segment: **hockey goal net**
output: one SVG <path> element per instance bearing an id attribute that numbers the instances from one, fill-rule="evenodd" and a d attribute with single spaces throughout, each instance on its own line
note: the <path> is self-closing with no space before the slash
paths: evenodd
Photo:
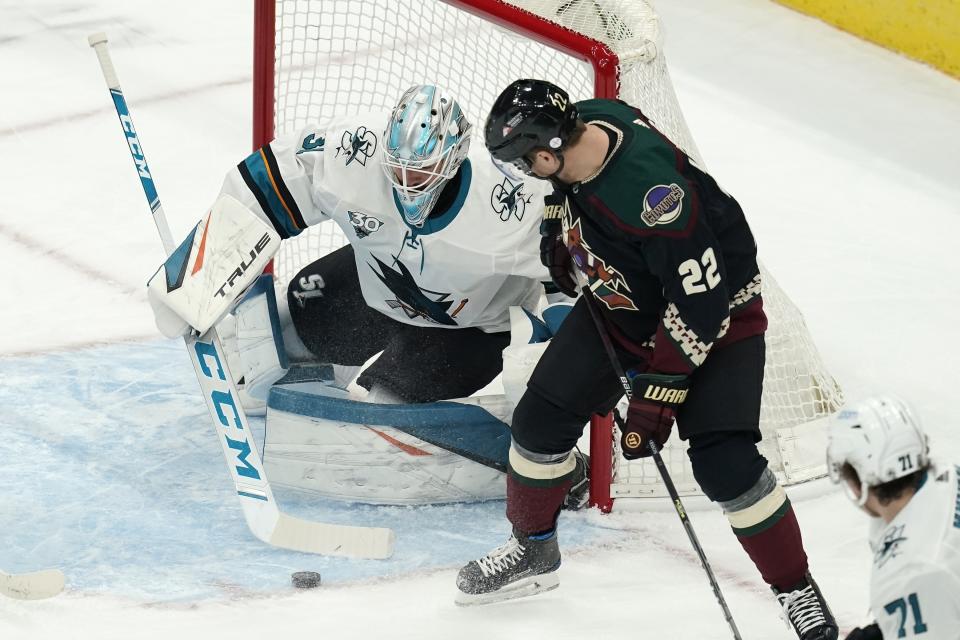
<path id="1" fill-rule="evenodd" d="M 254 147 L 258 147 L 278 135 L 339 114 L 391 107 L 407 86 L 423 83 L 439 84 L 454 92 L 480 136 L 487 108 L 503 88 L 515 79 L 527 77 L 549 79 L 566 88 L 575 100 L 593 97 L 619 97 L 643 110 L 674 142 L 699 161 L 700 155 L 677 103 L 666 65 L 660 23 L 651 4 L 642 0 L 256 0 L 254 99 Z M 824 475 L 825 420 L 842 402 L 840 389 L 824 367 L 798 310 L 765 271 L 762 290 L 770 322 L 761 423 L 764 439 L 759 446 L 783 484 L 793 484 Z M 618 497 L 659 497 L 667 494 L 651 461 L 625 462 L 617 449 L 617 434 L 609 419 L 596 418 L 591 423 L 593 502 L 607 510 Z M 278 285 L 282 290 L 302 266 L 347 242 L 335 225 L 326 224 L 311 228 L 286 245 L 274 264 Z M 662 453 L 681 495 L 699 493 L 682 444 L 675 436 Z"/>

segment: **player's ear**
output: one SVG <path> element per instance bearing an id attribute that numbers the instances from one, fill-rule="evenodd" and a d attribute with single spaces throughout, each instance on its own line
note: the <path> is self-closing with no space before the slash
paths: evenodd
<path id="1" fill-rule="evenodd" d="M 530 153 L 532 164 L 539 162 L 542 165 L 553 166 L 558 160 L 555 154 L 548 150 L 540 148 Z"/>

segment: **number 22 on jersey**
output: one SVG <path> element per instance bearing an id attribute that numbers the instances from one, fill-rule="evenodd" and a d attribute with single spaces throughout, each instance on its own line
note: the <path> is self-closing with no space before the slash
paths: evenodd
<path id="1" fill-rule="evenodd" d="M 699 261 L 692 258 L 681 263 L 678 268 L 679 275 L 683 277 L 682 283 L 686 295 L 693 295 L 715 288 L 719 283 L 721 278 L 718 272 L 718 265 L 713 247 L 706 249 Z"/>

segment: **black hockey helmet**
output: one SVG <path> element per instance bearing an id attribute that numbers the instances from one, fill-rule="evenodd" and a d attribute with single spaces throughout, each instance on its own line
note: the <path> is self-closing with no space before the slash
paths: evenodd
<path id="1" fill-rule="evenodd" d="M 485 144 L 491 155 L 499 162 L 516 164 L 525 171 L 530 171 L 525 156 L 535 149 L 542 148 L 557 152 L 565 146 L 578 121 L 578 111 L 566 91 L 547 81 L 531 79 L 521 79 L 513 82 L 498 96 L 485 123 Z"/>

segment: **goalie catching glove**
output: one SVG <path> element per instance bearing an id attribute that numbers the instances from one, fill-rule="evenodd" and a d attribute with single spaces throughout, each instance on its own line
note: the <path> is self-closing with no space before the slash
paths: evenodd
<path id="1" fill-rule="evenodd" d="M 577 285 L 571 273 L 573 266 L 571 257 L 564 241 L 562 227 L 562 218 L 565 199 L 564 195 L 555 192 L 545 197 L 545 206 L 543 219 L 540 228 L 541 239 L 540 248 L 540 256 L 541 262 L 548 270 L 552 280 L 559 290 L 570 297 L 577 297 Z"/>
<path id="2" fill-rule="evenodd" d="M 624 458 L 631 459 L 650 456 L 648 442 L 651 438 L 660 449 L 669 438 L 678 407 L 685 401 L 689 387 L 688 376 L 646 373 L 642 374 L 628 372 L 633 392 L 628 407 L 626 424 L 621 427 L 621 445 Z"/>
<path id="3" fill-rule="evenodd" d="M 272 227 L 230 195 L 222 195 L 207 214 L 160 267 L 148 283 L 148 297 L 154 312 L 158 329 L 167 337 L 185 336 L 192 329 L 202 334 L 224 317 L 235 301 L 261 273 L 280 246 L 280 237 Z"/>

